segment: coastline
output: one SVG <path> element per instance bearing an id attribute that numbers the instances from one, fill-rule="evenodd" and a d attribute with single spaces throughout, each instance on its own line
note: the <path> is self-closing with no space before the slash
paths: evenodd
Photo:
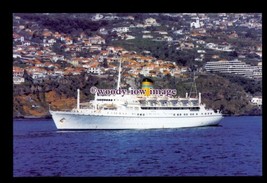
<path id="1" fill-rule="evenodd" d="M 52 116 L 50 115 L 46 115 L 48 116 L 24 116 L 14 117 L 12 118 L 18 120 L 27 119 L 34 119 L 32 120 L 37 119 L 52 119 Z"/>

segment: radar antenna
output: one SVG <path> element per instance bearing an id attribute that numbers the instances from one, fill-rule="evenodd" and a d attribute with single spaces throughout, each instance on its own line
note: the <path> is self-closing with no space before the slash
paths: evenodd
<path id="1" fill-rule="evenodd" d="M 189 95 L 189 99 L 190 97 L 194 98 L 192 97 L 197 98 L 198 97 L 197 88 L 195 80 L 195 72 L 193 72 L 193 80 L 190 91 Z"/>

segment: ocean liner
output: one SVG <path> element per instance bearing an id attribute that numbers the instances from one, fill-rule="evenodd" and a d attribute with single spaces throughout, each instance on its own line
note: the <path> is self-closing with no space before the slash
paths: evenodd
<path id="1" fill-rule="evenodd" d="M 201 99 L 201 93 L 198 93 L 197 96 L 191 97 L 190 93 L 186 93 L 185 97 L 176 97 L 160 93 L 159 90 L 153 90 L 153 81 L 145 78 L 142 83 L 142 88 L 140 94 L 132 94 L 133 88 L 123 92 L 106 95 L 99 95 L 99 93 L 95 92 L 94 100 L 92 100 L 85 105 L 80 104 L 79 89 L 77 91 L 77 107 L 68 111 L 57 111 L 49 110 L 56 125 L 57 129 L 62 130 L 111 129 L 148 129 L 171 128 L 197 127 L 218 125 L 223 116 L 220 111 L 211 109 L 206 109 L 205 104 L 202 104 Z M 121 67 L 121 63 L 120 61 L 117 87 L 117 91 L 120 91 Z"/>

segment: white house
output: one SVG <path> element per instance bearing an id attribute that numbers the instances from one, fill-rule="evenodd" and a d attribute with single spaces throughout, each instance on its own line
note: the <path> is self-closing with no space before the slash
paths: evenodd
<path id="1" fill-rule="evenodd" d="M 112 32 L 116 31 L 122 33 L 124 32 L 125 33 L 129 31 L 129 27 L 116 27 L 118 28 L 114 28 L 113 27 Z"/>
<path id="2" fill-rule="evenodd" d="M 16 84 L 20 84 L 25 82 L 25 79 L 22 77 L 13 77 L 13 83 Z"/>
<path id="3" fill-rule="evenodd" d="M 157 20 L 153 18 L 147 18 L 147 20 L 146 18 L 144 22 L 146 26 L 156 26 L 159 24 L 155 21 Z"/>
<path id="4" fill-rule="evenodd" d="M 142 38 L 153 38 L 153 36 L 151 35 L 143 35 Z"/>
<path id="5" fill-rule="evenodd" d="M 89 69 L 88 67 L 87 73 L 92 73 L 100 75 L 100 71 L 101 71 L 99 67 L 90 67 Z"/>
<path id="6" fill-rule="evenodd" d="M 258 96 L 259 97 L 253 97 L 251 100 L 252 103 L 256 105 L 261 106 L 262 104 L 262 97 Z"/>
<path id="7" fill-rule="evenodd" d="M 125 35 L 126 39 L 125 37 L 126 40 L 135 39 L 135 37 L 131 35 L 127 34 Z"/>
<path id="8" fill-rule="evenodd" d="M 101 14 L 96 14 L 96 15 L 92 17 L 93 22 L 94 21 L 97 21 L 103 18 L 104 16 Z"/>
<path id="9" fill-rule="evenodd" d="M 19 54 L 13 54 L 13 58 L 21 58 L 21 55 Z"/>
<path id="10" fill-rule="evenodd" d="M 196 22 L 191 22 L 190 25 L 191 28 L 200 28 L 200 26 L 199 19 L 196 19 Z"/>

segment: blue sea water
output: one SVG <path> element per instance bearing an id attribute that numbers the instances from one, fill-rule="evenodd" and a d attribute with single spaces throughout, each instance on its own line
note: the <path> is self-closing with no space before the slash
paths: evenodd
<path id="1" fill-rule="evenodd" d="M 55 126 L 52 120 L 14 120 L 13 125 L 13 177 L 19 177 L 54 176 L 70 177 L 121 176 L 125 176 L 129 177 L 134 176 L 262 176 L 262 117 L 258 116 L 251 117 L 225 117 L 217 127 L 207 127 L 172 129 L 134 130 L 99 130 L 77 131 L 57 131 Z"/>

